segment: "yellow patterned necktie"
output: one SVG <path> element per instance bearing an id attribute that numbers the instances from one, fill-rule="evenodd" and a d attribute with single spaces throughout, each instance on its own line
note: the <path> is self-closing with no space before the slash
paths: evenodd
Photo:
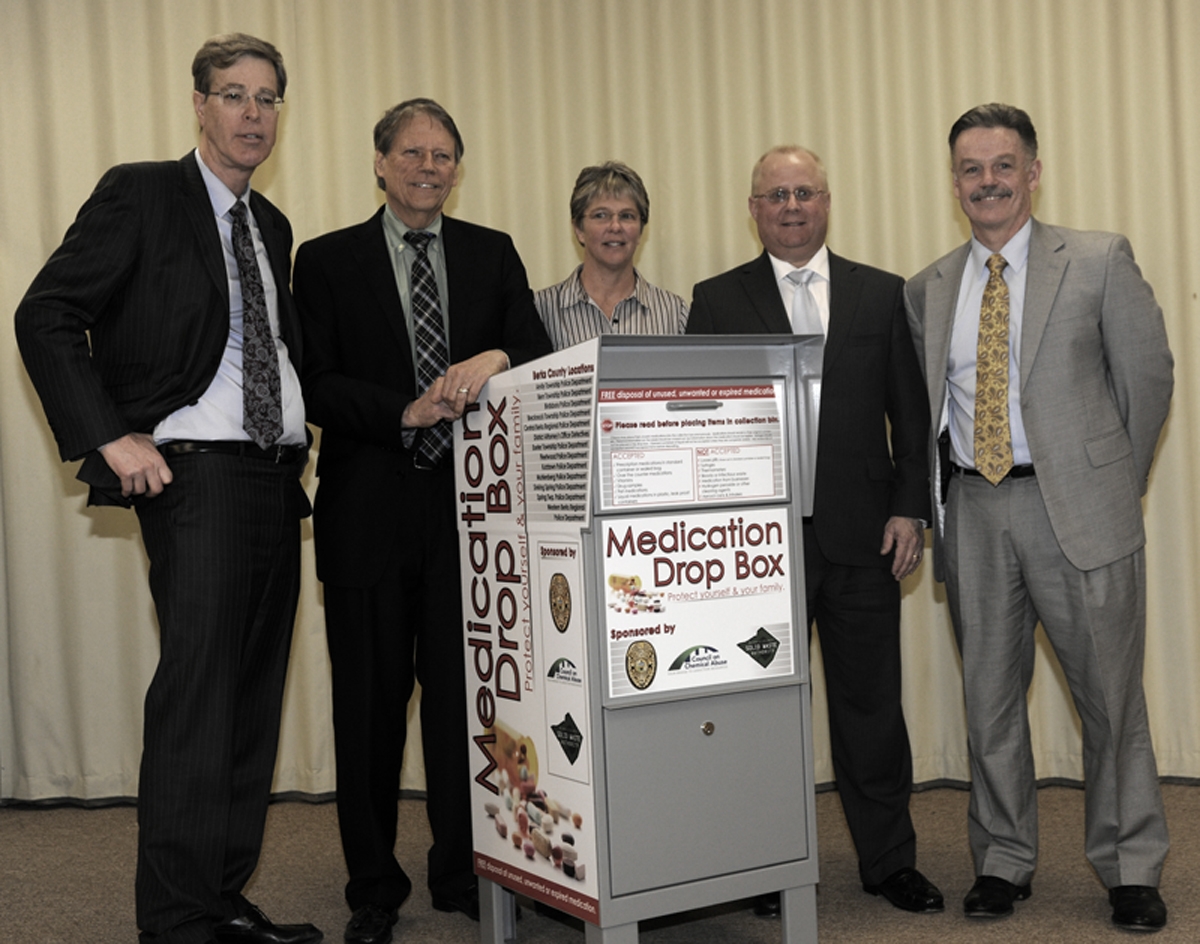
<path id="1" fill-rule="evenodd" d="M 1007 263 L 1001 254 L 995 253 L 986 262 L 989 274 L 981 307 L 977 351 L 974 432 L 974 459 L 976 468 L 992 485 L 998 485 L 1014 465 L 1009 418 L 1009 292 L 1002 273 Z"/>

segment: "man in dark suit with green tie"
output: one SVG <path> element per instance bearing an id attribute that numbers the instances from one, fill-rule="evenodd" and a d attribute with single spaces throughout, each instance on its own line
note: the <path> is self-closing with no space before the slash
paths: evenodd
<path id="1" fill-rule="evenodd" d="M 322 429 L 314 522 L 318 575 L 324 584 L 327 638 L 331 657 L 339 824 L 349 877 L 345 892 L 352 915 L 345 933 L 346 944 L 386 944 L 413 884 L 394 855 L 398 791 L 410 696 L 419 681 L 428 815 L 433 837 L 426 876 L 434 908 L 479 917 L 478 886 L 474 875 L 470 816 L 466 687 L 450 426 L 493 374 L 551 350 L 516 249 L 507 234 L 444 216 L 441 209 L 456 182 L 464 144 L 447 110 L 429 99 L 413 99 L 392 107 L 374 127 L 374 170 L 386 204 L 365 222 L 310 240 L 297 253 L 294 283 L 307 346 L 304 384 L 310 419 Z"/>

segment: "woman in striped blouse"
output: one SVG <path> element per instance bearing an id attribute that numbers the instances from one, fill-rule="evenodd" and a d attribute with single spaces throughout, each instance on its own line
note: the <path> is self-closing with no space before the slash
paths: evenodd
<path id="1" fill-rule="evenodd" d="M 682 298 L 648 283 L 634 267 L 634 258 L 649 212 L 649 199 L 639 174 L 623 163 L 612 161 L 584 168 L 577 177 L 570 205 L 575 234 L 584 250 L 584 262 L 564 281 L 536 292 L 534 301 L 556 351 L 604 334 L 684 334 L 689 308 Z"/>

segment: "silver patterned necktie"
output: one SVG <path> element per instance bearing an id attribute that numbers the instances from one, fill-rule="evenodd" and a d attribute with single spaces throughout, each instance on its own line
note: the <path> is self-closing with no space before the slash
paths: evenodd
<path id="1" fill-rule="evenodd" d="M 276 443 L 283 433 L 281 388 L 278 359 L 268 312 L 261 274 L 249 225 L 246 206 L 240 199 L 231 208 L 233 248 L 239 276 L 243 306 L 242 384 L 243 388 L 243 428 L 257 446 L 265 449 Z"/>
<path id="2" fill-rule="evenodd" d="M 795 285 L 791 315 L 793 333 L 800 335 L 825 335 L 817 304 L 809 286 L 816 273 L 811 269 L 804 268 L 794 270 L 785 277 Z"/>
<path id="3" fill-rule="evenodd" d="M 449 353 L 440 306 L 437 285 L 432 266 L 427 253 L 429 243 L 435 238 L 435 234 L 425 231 L 407 231 L 402 238 L 417 251 L 411 268 L 410 289 L 417 370 L 417 394 L 422 394 L 449 367 Z M 417 454 L 427 466 L 432 467 L 451 449 L 452 435 L 449 423 L 441 420 L 433 426 L 421 431 Z"/>

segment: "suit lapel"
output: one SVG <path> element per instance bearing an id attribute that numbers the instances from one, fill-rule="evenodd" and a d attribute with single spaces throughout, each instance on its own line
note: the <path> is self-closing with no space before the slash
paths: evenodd
<path id="1" fill-rule="evenodd" d="M 200 249 L 199 255 L 206 271 L 225 302 L 226 312 L 229 305 L 228 280 L 224 265 L 224 254 L 215 220 L 212 203 L 193 152 L 189 152 L 179 162 L 182 203 L 188 222 Z"/>
<path id="2" fill-rule="evenodd" d="M 827 375 L 849 336 L 857 312 L 862 287 L 860 279 L 854 275 L 857 265 L 830 252 L 829 322 L 823 360 L 824 370 Z"/>
<path id="3" fill-rule="evenodd" d="M 447 339 L 451 362 L 456 360 L 456 352 L 467 349 L 467 339 L 462 335 L 470 330 L 472 299 L 462 297 L 470 294 L 470 287 L 456 284 L 455 274 L 471 273 L 472 267 L 469 234 L 458 221 L 443 215 L 440 236 L 446 263 L 447 298 L 443 303 L 448 316 L 449 333 Z M 460 308 L 454 307 L 456 299 L 461 303 Z"/>
<path id="4" fill-rule="evenodd" d="M 741 274 L 742 285 L 751 302 L 752 309 L 765 327 L 767 333 L 784 334 L 792 334 L 792 328 L 788 314 L 783 305 L 779 289 L 768 254 L 764 251 L 757 259 L 743 267 Z"/>
<path id="5" fill-rule="evenodd" d="M 250 195 L 251 209 L 264 244 L 276 286 L 281 335 L 294 365 L 302 364 L 302 334 L 299 323 L 299 317 L 290 290 L 290 276 L 291 264 L 288 233 L 278 227 L 279 211 L 264 197 L 251 188 Z"/>
<path id="6" fill-rule="evenodd" d="M 1023 390 L 1027 381 L 1068 263 L 1067 254 L 1061 251 L 1065 244 L 1053 231 L 1034 220 L 1030 240 L 1025 299 L 1022 318 L 1022 332 L 1020 352 L 1020 385 Z"/>
<path id="7" fill-rule="evenodd" d="M 938 411 L 937 431 L 945 425 L 946 378 L 951 338 L 959 290 L 970 249 L 969 241 L 945 258 L 938 266 L 935 275 L 927 282 L 924 309 L 924 350 L 928 388 L 931 407 Z"/>
<path id="8" fill-rule="evenodd" d="M 286 237 L 276 226 L 275 214 L 268 209 L 266 199 L 251 189 L 250 196 L 251 208 L 266 249 L 277 287 L 290 285 L 290 261 L 286 246 Z"/>
<path id="9" fill-rule="evenodd" d="M 374 298 L 383 316 L 404 350 L 408 351 L 410 347 L 408 329 L 398 288 L 393 263 L 390 257 L 382 222 L 383 207 L 374 216 L 356 228 L 353 234 L 352 252 L 365 286 Z"/>

